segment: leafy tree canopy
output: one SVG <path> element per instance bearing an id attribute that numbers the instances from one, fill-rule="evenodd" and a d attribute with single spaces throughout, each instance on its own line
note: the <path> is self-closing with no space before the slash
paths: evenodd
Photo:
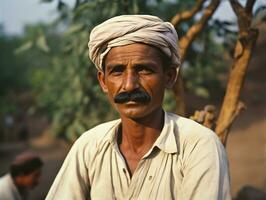
<path id="1" fill-rule="evenodd" d="M 87 44 L 90 32 L 93 27 L 107 19 L 117 15 L 126 14 L 151 14 L 156 15 L 168 21 L 178 12 L 192 7 L 195 2 L 194 0 L 118 0 L 114 1 L 106 0 L 76 0 L 75 6 L 71 7 L 62 1 L 57 0 L 58 4 L 59 17 L 52 24 L 46 25 L 40 24 L 26 27 L 23 39 L 24 43 L 15 51 L 18 56 L 23 56 L 26 63 L 31 66 L 28 73 L 29 82 L 33 89 L 36 100 L 36 106 L 31 109 L 31 111 L 40 110 L 48 114 L 53 123 L 54 131 L 56 134 L 66 137 L 70 140 L 75 140 L 77 136 L 81 134 L 86 130 L 100 122 L 106 121 L 117 117 L 117 115 L 110 106 L 107 99 L 101 91 L 96 76 L 96 69 L 89 60 Z M 224 42 L 217 42 L 220 36 L 224 38 L 225 34 L 216 35 L 222 31 L 220 26 L 213 20 L 206 29 L 194 43 L 187 54 L 183 69 L 187 89 L 204 98 L 212 98 L 211 94 L 221 87 L 220 83 L 217 78 L 218 74 L 224 72 L 224 49 L 229 45 Z M 170 92 L 166 92 L 165 108 L 168 110 L 174 110 L 173 94 Z M 191 21 L 179 27 L 178 33 L 181 36 L 186 32 Z M 43 2 L 50 2 L 54 0 L 43 0 Z M 235 37 L 233 32 L 232 37 Z"/>

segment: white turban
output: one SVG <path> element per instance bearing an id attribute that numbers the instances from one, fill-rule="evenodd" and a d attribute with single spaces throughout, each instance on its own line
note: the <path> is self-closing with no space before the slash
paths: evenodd
<path id="1" fill-rule="evenodd" d="M 98 70 L 102 70 L 102 66 L 105 55 L 107 54 L 112 47 L 127 45 L 135 43 L 142 43 L 150 45 L 156 47 L 166 54 L 171 60 L 171 64 L 177 68 L 180 64 L 180 58 L 177 47 L 178 37 L 175 29 L 171 23 L 162 21 L 161 19 L 155 16 L 147 15 L 124 15 L 120 16 L 114 17 L 100 24 L 93 29 L 90 35 L 90 40 L 88 44 L 89 48 L 89 54 L 90 58 L 96 66 Z"/>

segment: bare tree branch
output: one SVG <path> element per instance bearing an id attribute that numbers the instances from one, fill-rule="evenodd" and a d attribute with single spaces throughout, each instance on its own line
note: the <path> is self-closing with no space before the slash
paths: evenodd
<path id="1" fill-rule="evenodd" d="M 212 0 L 209 5 L 205 8 L 202 16 L 200 20 L 193 25 L 188 31 L 185 36 L 182 37 L 179 41 L 181 60 L 183 60 L 189 47 L 196 37 L 202 30 L 208 21 L 211 17 L 218 6 L 220 2 L 220 0 Z M 176 98 L 176 102 L 177 108 L 176 113 L 184 116 L 185 114 L 185 104 L 184 91 L 183 82 L 181 76 L 181 69 L 180 72 L 178 76 L 177 81 L 173 89 Z M 197 4 L 203 3 L 203 1 L 198 1 Z"/>
<path id="2" fill-rule="evenodd" d="M 246 74 L 249 61 L 258 36 L 258 30 L 251 28 L 252 13 L 249 13 L 253 8 L 248 6 L 254 6 L 255 1 L 251 0 L 248 1 L 247 4 L 248 9 L 243 8 L 237 0 L 231 0 L 230 2 L 232 7 L 238 18 L 238 24 L 239 28 L 238 37 L 235 48 L 234 57 L 235 59 L 230 71 L 229 78 L 227 85 L 226 93 L 224 98 L 222 107 L 217 121 L 217 125 L 215 130 L 217 134 L 220 138 L 223 144 L 226 145 L 226 142 L 230 128 L 233 122 L 239 113 L 242 108 L 241 104 L 239 100 L 241 90 L 243 86 L 244 80 Z"/>
<path id="3" fill-rule="evenodd" d="M 252 13 L 253 8 L 256 1 L 257 0 L 248 0 L 246 4 L 245 10 L 248 15 L 251 15 Z"/>
<path id="4" fill-rule="evenodd" d="M 246 11 L 244 7 L 236 0 L 231 0 L 230 2 L 233 10 L 235 13 L 237 17 L 239 29 L 242 30 L 243 30 L 250 26 L 251 20 L 251 15 L 246 13 Z M 251 9 L 252 11 L 252 8 Z"/>
<path id="5" fill-rule="evenodd" d="M 246 107 L 244 103 L 240 101 L 240 103 L 239 101 L 236 107 L 235 113 L 233 113 L 232 117 L 231 115 L 227 122 L 225 123 L 223 123 L 220 127 L 220 132 L 223 132 L 229 129 L 231 125 L 239 114 L 242 112 L 240 111 L 243 111 Z M 222 142 L 224 139 L 226 138 L 222 138 Z"/>
<path id="6" fill-rule="evenodd" d="M 205 10 L 204 11 L 202 16 L 200 20 L 192 26 L 190 28 L 186 34 L 186 35 L 181 38 L 179 42 L 180 51 L 181 57 L 183 60 L 189 47 L 196 37 L 202 30 L 208 21 L 211 17 L 218 6 L 220 2 L 220 0 L 212 0 Z"/>
<path id="7" fill-rule="evenodd" d="M 171 22 L 175 27 L 179 25 L 182 21 L 184 21 L 188 20 L 193 17 L 196 13 L 202 9 L 203 5 L 206 0 L 197 0 L 196 4 L 195 5 L 192 9 L 188 10 L 185 11 L 181 13 L 177 13 L 172 19 Z"/>

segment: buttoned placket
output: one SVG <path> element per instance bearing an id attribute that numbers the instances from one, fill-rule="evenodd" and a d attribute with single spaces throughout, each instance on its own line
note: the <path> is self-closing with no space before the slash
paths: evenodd
<path id="1" fill-rule="evenodd" d="M 129 187 L 127 192 L 127 196 L 126 199 L 131 199 L 129 200 L 137 199 L 134 197 L 134 193 L 136 189 L 136 185 L 140 182 L 140 178 L 145 178 L 139 175 L 141 174 L 139 174 L 144 164 L 145 160 L 145 158 L 143 157 L 138 164 L 137 167 L 132 175 Z M 128 170 L 127 171 L 128 173 Z"/>
<path id="2" fill-rule="evenodd" d="M 137 167 L 132 175 L 132 177 L 130 177 L 130 174 L 127 167 L 126 162 L 123 156 L 118 147 L 117 143 L 115 143 L 115 151 L 120 159 L 119 163 L 120 162 L 121 162 L 123 167 L 122 167 L 121 171 L 122 171 L 127 181 L 127 191 L 123 194 L 125 194 L 125 197 L 123 198 L 133 200 L 137 198 L 138 197 L 134 197 L 135 189 L 136 191 L 136 186 L 140 181 L 140 177 L 141 178 L 145 178 L 139 175 L 141 174 L 139 174 L 141 170 L 144 166 L 147 158 L 152 152 L 153 148 L 150 149 L 142 158 L 138 164 Z M 148 176 L 150 182 L 153 176 L 151 175 Z M 145 181 L 143 180 L 141 180 L 141 181 Z M 147 168 L 146 170 L 148 170 Z"/>

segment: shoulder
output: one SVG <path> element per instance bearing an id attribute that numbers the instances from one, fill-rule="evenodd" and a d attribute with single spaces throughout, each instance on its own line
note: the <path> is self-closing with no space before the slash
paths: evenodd
<path id="1" fill-rule="evenodd" d="M 88 149 L 92 149 L 96 150 L 94 147 L 98 148 L 99 146 L 100 145 L 109 139 L 114 132 L 116 128 L 119 124 L 120 122 L 120 118 L 119 120 L 115 120 L 100 124 L 89 130 L 83 133 L 75 142 L 72 147 L 73 150 L 82 150 L 82 151 L 88 148 Z"/>
<path id="2" fill-rule="evenodd" d="M 81 168 L 85 166 L 91 166 L 91 165 L 98 154 L 98 153 L 102 151 L 103 148 L 108 147 L 110 139 L 115 132 L 116 128 L 119 124 L 121 120 L 116 120 L 101 124 L 87 131 L 80 136 L 75 142 L 72 146 L 64 162 L 64 164 L 61 169 L 66 170 L 67 168 L 71 169 L 75 164 L 73 163 L 80 163 L 77 165 Z"/>
<path id="3" fill-rule="evenodd" d="M 13 182 L 10 174 L 8 174 L 10 173 L 6 174 L 2 177 L 0 179 L 0 196 L 4 199 L 20 199 L 20 196 Z"/>
<path id="4" fill-rule="evenodd" d="M 192 120 L 172 114 L 169 114 L 175 125 L 175 132 L 176 138 L 178 142 L 179 154 L 183 168 L 183 169 L 193 166 L 197 163 L 197 165 L 203 165 L 211 168 L 216 167 L 217 169 L 221 167 L 225 170 L 228 164 L 226 152 L 216 133 L 202 125 Z"/>
<path id="5" fill-rule="evenodd" d="M 112 130 L 112 129 L 117 127 L 117 126 L 120 122 L 120 120 L 114 120 L 112 121 L 111 121 L 98 125 L 91 129 L 85 132 L 78 138 L 77 142 L 81 142 L 80 143 L 88 141 L 97 141 L 101 140 L 105 137 L 106 137 L 108 132 Z"/>
<path id="6" fill-rule="evenodd" d="M 0 178 L 0 185 L 2 186 L 6 185 L 10 185 L 11 183 L 11 177 L 9 173 L 6 174 L 1 177 Z M 1 186 L 0 189 L 2 188 Z"/>
<path id="7" fill-rule="evenodd" d="M 167 113 L 167 114 L 171 122 L 174 123 L 176 136 L 178 139 L 180 147 L 193 146 L 198 145 L 202 143 L 206 143 L 211 146 L 221 146 L 221 143 L 219 139 L 215 133 L 210 129 L 190 119 L 183 117 L 177 115 L 172 113 Z"/>

